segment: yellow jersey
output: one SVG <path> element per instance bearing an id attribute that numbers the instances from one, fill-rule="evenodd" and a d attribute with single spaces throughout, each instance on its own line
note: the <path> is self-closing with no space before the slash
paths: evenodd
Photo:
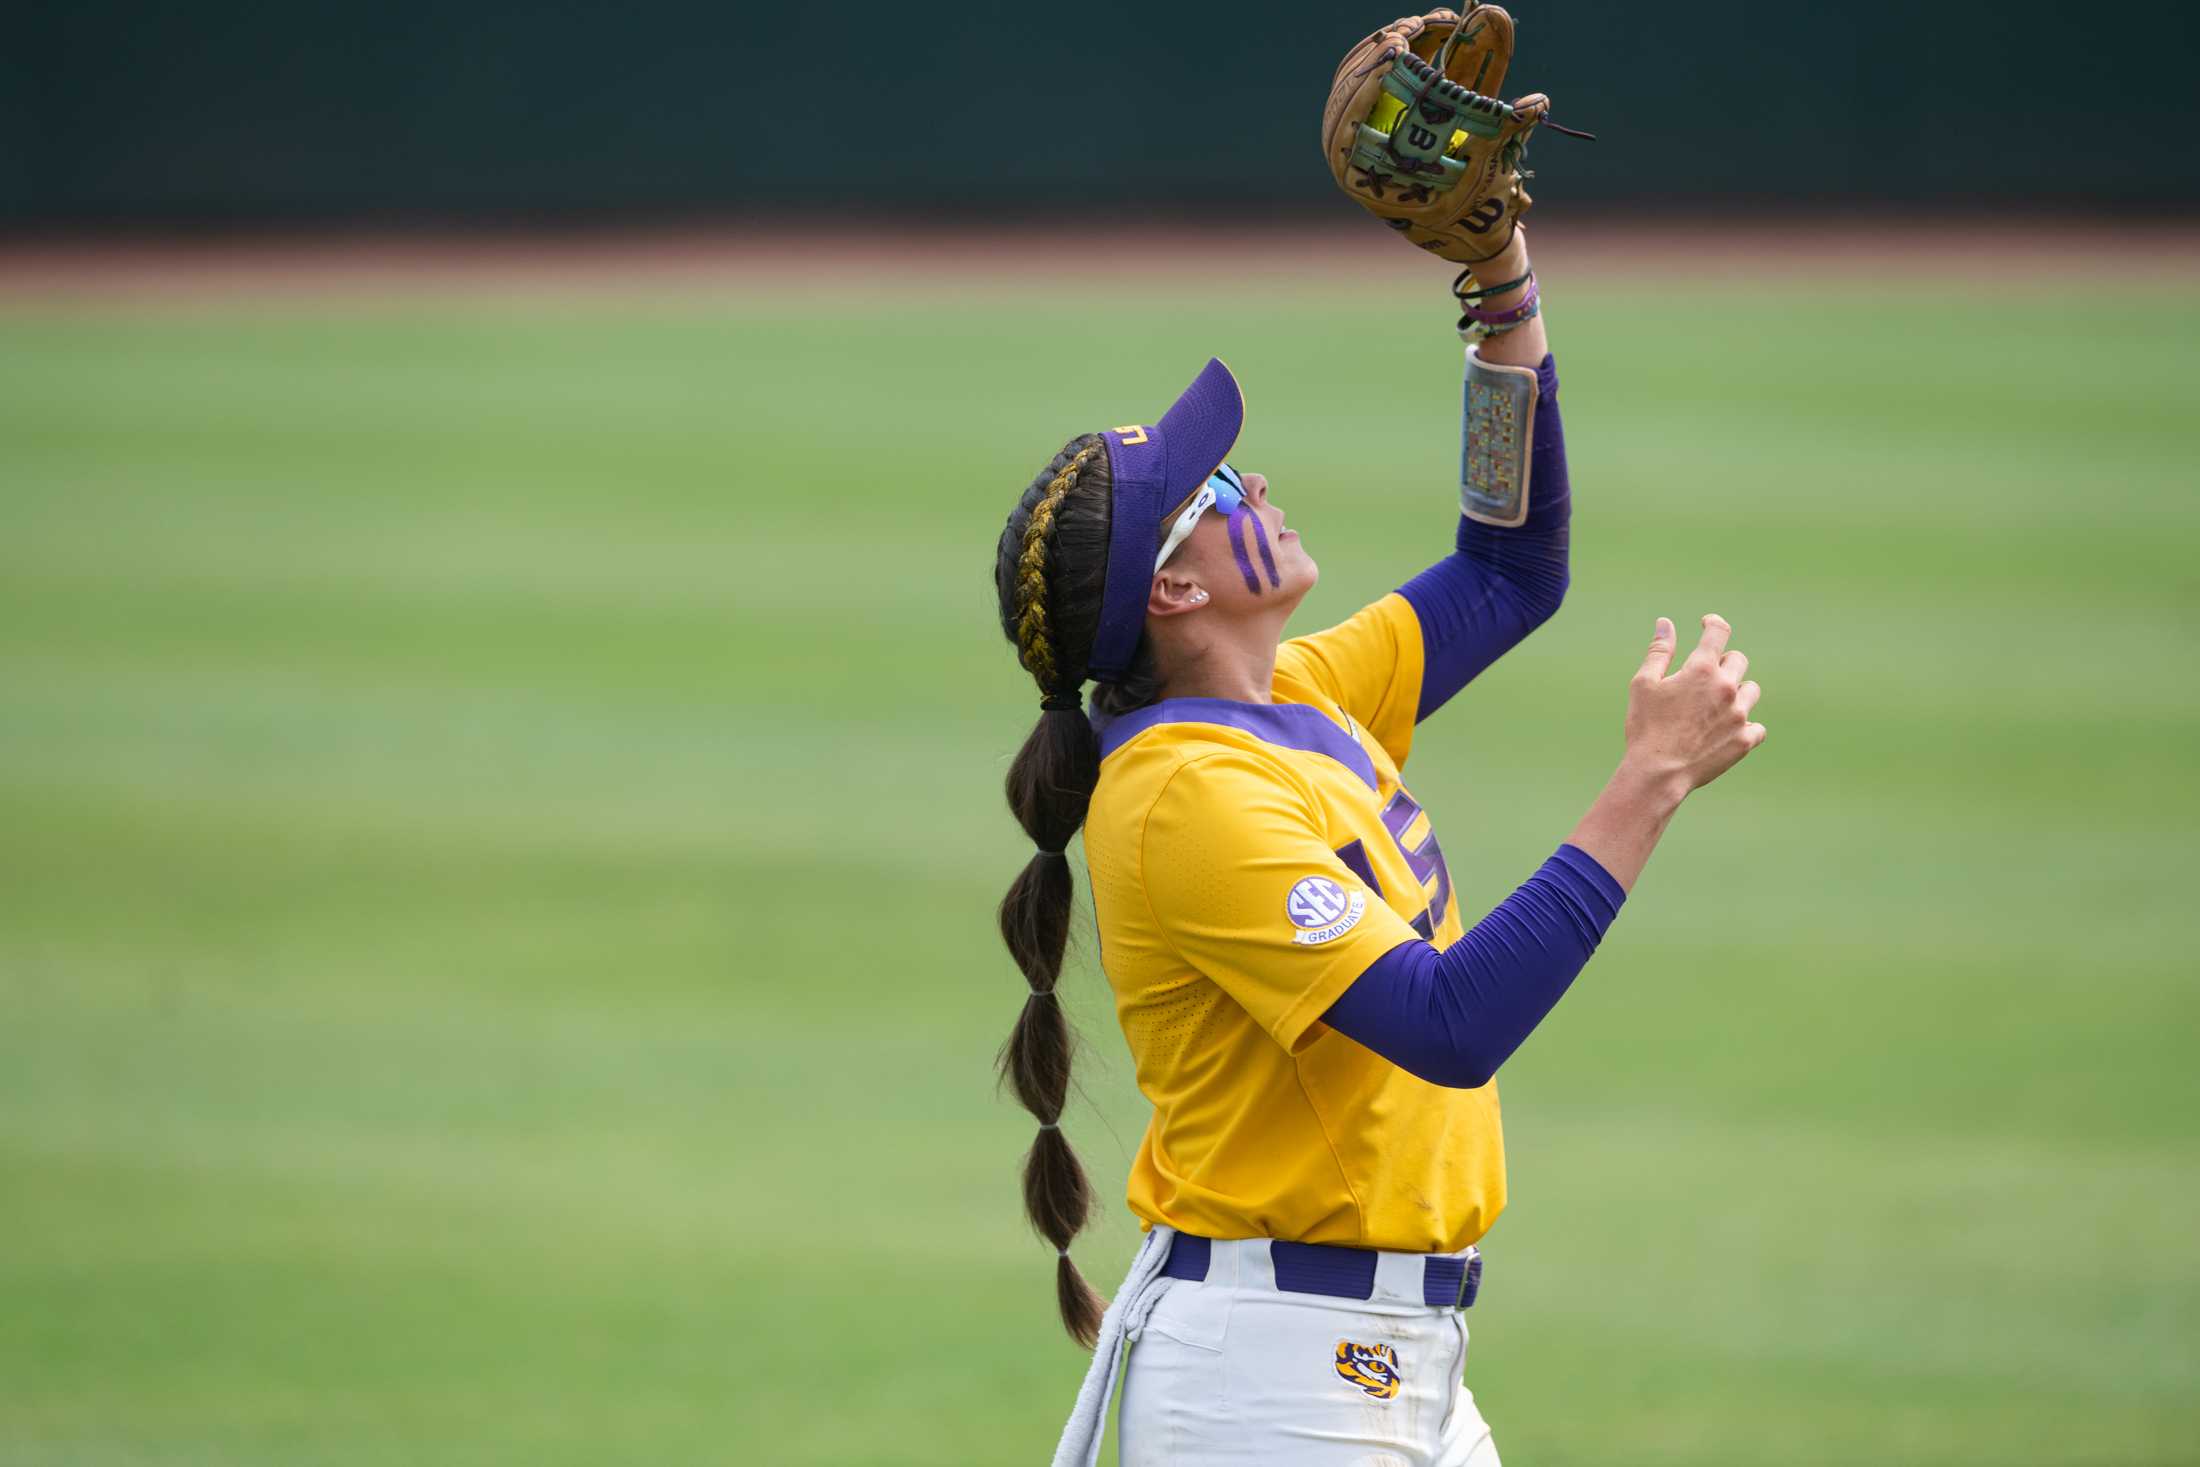
<path id="1" fill-rule="evenodd" d="M 1414 939 L 1448 947 L 1463 931 L 1436 833 L 1399 778 L 1411 744 L 1424 665 L 1419 619 L 1403 597 L 1392 593 L 1339 625 L 1280 647 L 1270 705 L 1174 698 L 1103 723 L 1101 771 L 1083 831 L 1103 965 L 1152 1115 L 1131 1173 L 1127 1201 L 1141 1219 L 1216 1239 L 1256 1237 L 1416 1252 L 1454 1252 L 1481 1238 L 1505 1205 L 1505 1170 L 1496 1084 L 1468 1091 L 1431 1085 L 1320 1022 L 1330 1005 L 1383 953 Z"/>

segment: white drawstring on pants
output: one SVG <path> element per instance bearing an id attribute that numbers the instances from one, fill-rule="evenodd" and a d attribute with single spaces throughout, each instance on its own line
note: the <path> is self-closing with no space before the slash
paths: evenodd
<path id="1" fill-rule="evenodd" d="M 1105 1311 L 1089 1367 L 1055 1453 L 1051 1467 L 1096 1467 L 1105 1432 L 1108 1412 L 1114 1396 L 1119 1360 L 1125 1338 L 1141 1333 L 1158 1299 L 1162 1268 L 1168 1258 L 1175 1229 L 1156 1223 L 1148 1232 L 1124 1282 Z"/>

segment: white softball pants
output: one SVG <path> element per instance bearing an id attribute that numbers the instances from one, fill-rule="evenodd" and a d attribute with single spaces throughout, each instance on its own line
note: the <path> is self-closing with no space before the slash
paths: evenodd
<path id="1" fill-rule="evenodd" d="M 1055 1460 L 1062 1467 L 1094 1462 L 1106 1406 L 1106 1386 L 1121 1342 L 1129 1342 L 1118 1428 L 1122 1467 L 1496 1467 L 1500 1459 L 1463 1376 L 1468 1338 L 1462 1311 L 1420 1302 L 1419 1259 L 1404 1255 L 1381 1255 L 1375 1297 L 1364 1301 L 1277 1290 L 1267 1240 L 1216 1241 L 1206 1278 L 1198 1283 L 1157 1276 L 1169 1244 L 1168 1230 L 1155 1228 L 1111 1308 L 1092 1372 Z"/>

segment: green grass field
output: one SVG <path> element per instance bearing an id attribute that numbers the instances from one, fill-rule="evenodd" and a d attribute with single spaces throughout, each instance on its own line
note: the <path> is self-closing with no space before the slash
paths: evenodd
<path id="1" fill-rule="evenodd" d="M 1045 1460 L 1084 1364 L 1050 1318 L 1049 1257 L 1019 1221 L 1013 1165 L 1031 1130 L 988 1075 L 1022 987 L 991 930 L 991 906 L 1026 853 L 997 788 L 1036 702 L 991 622 L 990 546 L 1016 491 L 1071 432 L 1153 414 L 1212 350 L 1230 358 L 1252 402 L 1238 462 L 1266 472 L 1325 574 L 1299 626 L 1341 617 L 1450 545 L 1459 368 L 1432 272 L 1423 330 L 1368 331 L 1344 286 L 1128 286 L 828 304 L 814 291 L 483 301 L 436 298 L 0 309 L 0 1464 L 1011 1464 Z M 1644 286 L 1548 281 L 1578 490 L 1575 591 L 1559 617 L 1424 730 L 1408 775 L 1437 818 L 1471 921 L 1562 838 L 1616 758 L 1624 685 L 1656 614 L 1726 613 L 1766 686 L 1767 748 L 1685 811 L 1599 960 L 1504 1074 L 1515 1202 L 1494 1234 L 1469 1375 L 1510 1464 L 2163 1463 L 2200 1461 L 2200 1113 L 2194 876 L 2200 292 L 2091 282 L 2082 336 L 2059 340 L 2003 290 L 1924 281 L 1901 299 L 1739 280 L 1676 309 Z M 1119 1189 L 1143 1116 L 1089 955 L 1068 978 L 1090 1041 L 1072 1125 L 1110 1204 L 1080 1257 L 1111 1285 L 1134 1242 Z"/>

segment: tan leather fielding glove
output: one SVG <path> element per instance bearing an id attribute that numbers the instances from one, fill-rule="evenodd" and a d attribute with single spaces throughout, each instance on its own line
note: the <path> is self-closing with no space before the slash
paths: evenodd
<path id="1" fill-rule="evenodd" d="M 1400 19 L 1356 44 L 1337 68 L 1323 118 L 1323 146 L 1333 177 L 1348 196 L 1420 247 L 1443 258 L 1470 265 L 1502 253 L 1532 201 L 1521 183 L 1527 136 L 1547 118 L 1549 98 L 1533 93 L 1509 103 L 1496 99 L 1513 52 L 1514 24 L 1508 12 L 1495 5 L 1470 3 L 1463 17 L 1446 8 Z"/>

